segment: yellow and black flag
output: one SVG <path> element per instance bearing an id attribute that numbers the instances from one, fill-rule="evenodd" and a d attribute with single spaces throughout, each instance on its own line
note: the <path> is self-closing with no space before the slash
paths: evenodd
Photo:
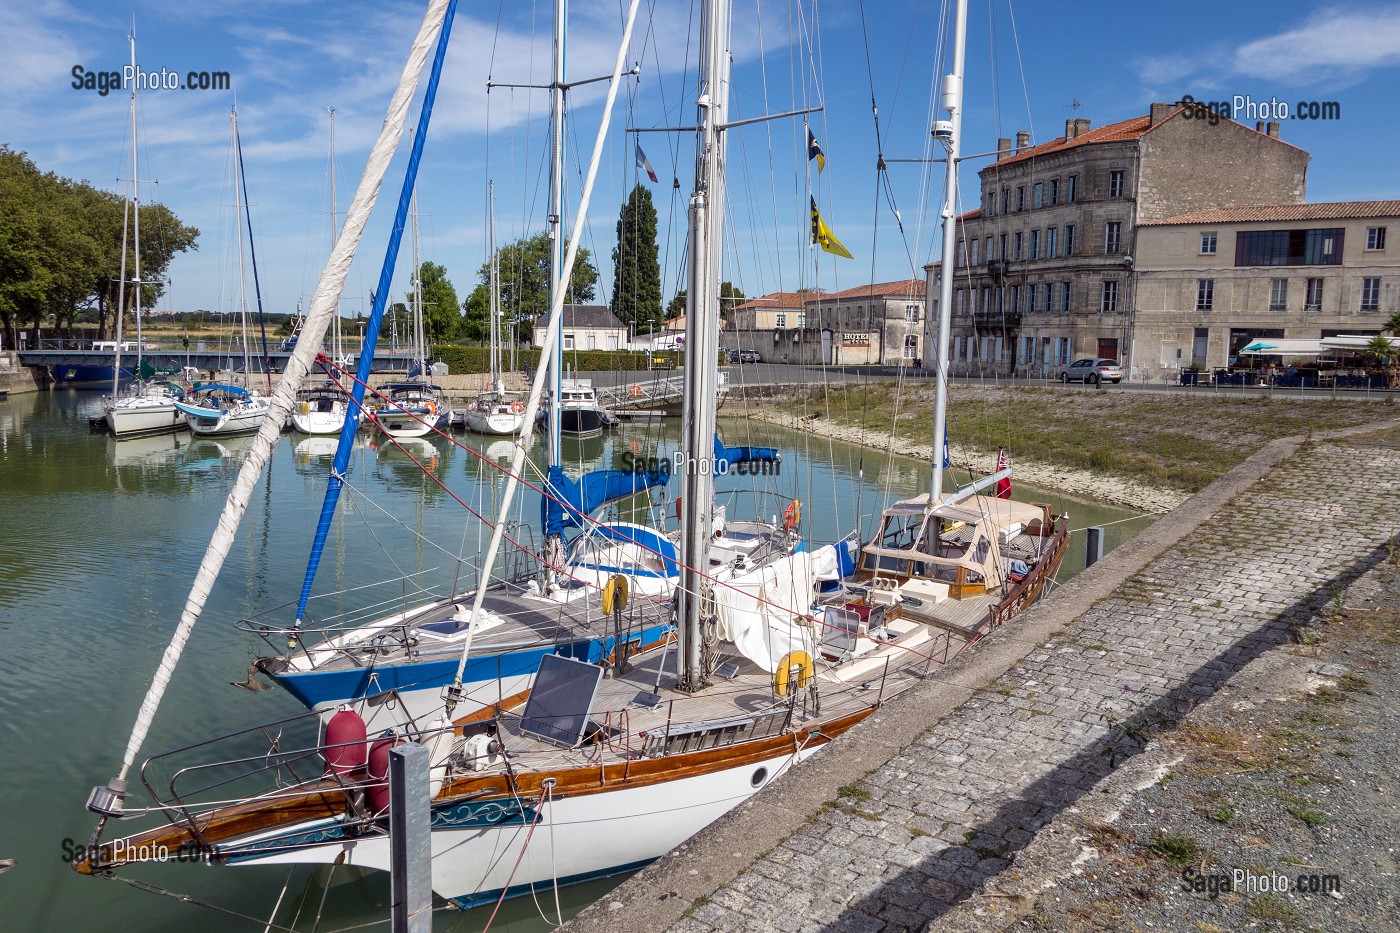
<path id="1" fill-rule="evenodd" d="M 814 198 L 811 198 L 811 215 L 812 241 L 820 246 L 824 251 L 847 258 L 853 258 L 849 252 L 831 232 L 820 215 Z"/>
<path id="2" fill-rule="evenodd" d="M 825 163 L 825 156 L 810 127 L 807 128 L 808 144 L 808 157 L 809 161 L 815 159 L 817 163 L 819 172 L 824 171 Z"/>

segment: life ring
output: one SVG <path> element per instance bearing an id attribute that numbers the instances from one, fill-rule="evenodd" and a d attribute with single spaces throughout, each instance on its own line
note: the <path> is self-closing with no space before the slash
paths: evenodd
<path id="1" fill-rule="evenodd" d="M 520 414 L 524 412 L 525 408 L 524 404 L 518 401 L 513 401 L 510 406 L 510 411 L 515 414 Z"/>
<path id="2" fill-rule="evenodd" d="M 615 607 L 618 612 L 625 610 L 628 597 L 629 584 L 626 577 L 620 574 L 612 576 L 604 587 L 602 597 L 602 611 L 604 615 L 611 615 Z"/>
<path id="3" fill-rule="evenodd" d="M 786 507 L 784 513 L 782 526 L 783 530 L 788 531 L 795 530 L 801 519 L 801 506 L 800 501 L 795 500 Z"/>
<path id="4" fill-rule="evenodd" d="M 628 388 L 629 395 L 635 397 L 639 397 L 643 394 L 643 390 L 641 384 L 631 384 Z"/>
<path id="5" fill-rule="evenodd" d="M 811 655 L 804 651 L 794 650 L 783 655 L 774 674 L 774 692 L 781 697 L 788 696 L 792 690 L 805 688 L 814 675 L 814 667 Z M 793 667 L 799 667 L 800 671 L 795 683 L 791 680 Z"/>
<path id="6" fill-rule="evenodd" d="M 431 415 L 436 413 L 436 406 L 434 402 L 428 401 L 425 406 L 427 414 Z"/>

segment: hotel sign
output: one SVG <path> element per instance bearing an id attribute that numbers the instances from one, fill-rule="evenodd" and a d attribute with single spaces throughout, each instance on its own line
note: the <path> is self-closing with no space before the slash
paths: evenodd
<path id="1" fill-rule="evenodd" d="M 842 347 L 868 347 L 870 343 L 870 335 L 867 333 L 843 333 L 842 338 Z"/>

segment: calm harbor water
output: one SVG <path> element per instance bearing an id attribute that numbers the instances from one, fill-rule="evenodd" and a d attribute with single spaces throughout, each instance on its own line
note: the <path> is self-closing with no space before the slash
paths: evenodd
<path id="1" fill-rule="evenodd" d="M 97 393 L 63 390 L 0 400 L 0 655 L 5 658 L 0 725 L 8 751 L 0 768 L 0 857 L 17 860 L 0 878 L 0 928 L 17 933 L 64 930 L 223 931 L 262 930 L 289 875 L 285 869 L 150 865 L 128 876 L 233 912 L 197 908 L 117 881 L 78 877 L 63 860 L 90 835 L 95 820 L 83 807 L 89 789 L 115 774 L 141 698 L 174 627 L 248 439 L 193 439 L 187 434 L 119 442 L 88 431 L 87 419 L 101 410 Z M 231 623 L 256 612 L 290 622 L 335 442 L 286 435 L 273 455 L 144 748 L 146 755 L 300 711 L 297 703 L 277 689 L 254 693 L 234 687 L 263 647 Z M 433 586 L 473 577 L 472 563 L 490 534 L 454 497 L 492 517 L 501 475 L 482 459 L 439 438 L 406 443 L 407 451 L 361 436 L 317 583 L 317 616 L 356 606 L 351 587 L 412 573 Z M 929 466 L 778 429 L 722 418 L 725 442 L 777 446 L 783 454 L 780 476 L 721 479 L 721 489 L 754 484 L 804 501 L 804 526 L 815 544 L 849 531 L 862 514 L 867 534 L 885 503 L 927 488 Z M 303 868 L 293 871 L 277 922 L 299 930 L 335 930 L 384 915 L 388 876 L 339 869 L 322 904 L 328 873 Z M 575 470 L 616 465 L 624 453 L 645 457 L 675 448 L 676 423 L 626 427 L 597 442 L 566 443 L 565 458 Z M 1150 520 L 1017 485 L 1016 498 L 1054 502 L 1071 513 L 1073 527 L 1107 523 L 1107 547 L 1116 546 Z M 553 896 L 507 901 L 491 928 L 508 931 L 545 931 L 554 912 Z M 439 912 L 437 930 L 480 930 L 489 909 Z M 566 915 L 602 895 L 614 882 L 605 881 L 561 890 Z M 509 456 L 510 445 L 463 435 L 488 461 Z M 1075 535 L 1061 579 L 1083 567 L 1083 536 Z M 538 497 L 528 495 L 519 518 L 538 525 Z M 424 475 L 415 460 L 430 468 L 452 495 Z"/>

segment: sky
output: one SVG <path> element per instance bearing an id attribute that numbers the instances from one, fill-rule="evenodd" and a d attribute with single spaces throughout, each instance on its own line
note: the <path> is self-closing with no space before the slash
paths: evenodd
<path id="1" fill-rule="evenodd" d="M 310 297 L 330 245 L 330 116 L 335 109 L 337 207 L 345 211 L 427 5 L 425 0 L 351 0 L 334 4 L 292 0 L 101 2 L 34 1 L 0 6 L 0 143 L 28 153 L 41 169 L 121 192 L 127 183 L 129 92 L 73 88 L 75 72 L 119 71 L 130 59 L 127 35 L 134 30 L 140 70 L 229 72 L 229 90 L 154 90 L 139 94 L 138 150 L 143 201 L 160 201 L 201 232 L 198 249 L 172 262 L 163 310 L 235 310 L 239 285 L 228 113 L 237 106 L 264 307 L 289 312 Z M 946 70 L 941 5 L 923 1 L 735 0 L 731 119 L 823 108 L 729 131 L 727 277 L 749 295 L 807 287 L 836 289 L 915 276 L 936 253 L 942 166 L 892 160 L 928 158 L 939 76 Z M 1145 113 L 1153 100 L 1337 101 L 1337 121 L 1283 120 L 1282 138 L 1309 151 L 1308 201 L 1400 198 L 1400 4 L 1274 2 L 1141 4 L 1088 0 L 1074 4 L 971 2 L 962 152 L 986 153 L 1000 137 L 1028 129 L 1037 144 L 1060 134 L 1068 117 L 1088 117 L 1095 127 Z M 442 264 L 464 300 L 488 251 L 488 180 L 495 181 L 497 244 L 540 231 L 547 211 L 547 94 L 486 85 L 546 83 L 550 74 L 552 2 L 460 2 L 418 183 L 422 259 Z M 641 69 L 618 96 L 582 243 L 599 260 L 601 301 L 610 297 L 617 211 L 638 178 L 630 128 L 693 126 L 697 4 L 643 0 L 628 58 Z M 659 216 L 664 301 L 684 284 L 685 213 L 694 175 L 693 134 L 647 132 L 638 137 L 661 182 L 650 186 Z M 609 75 L 621 37 L 625 6 L 620 0 L 571 0 L 568 16 L 567 81 Z M 348 283 L 344 314 L 364 312 L 379 271 L 404 170 L 405 141 L 391 167 Z M 571 227 L 601 116 L 606 81 L 570 90 L 565 219 Z M 822 254 L 807 243 L 810 196 L 853 259 Z M 824 173 L 805 159 L 805 118 L 826 152 Z M 409 288 L 411 247 L 405 241 L 393 282 L 396 300 Z M 976 206 L 977 158 L 962 173 L 963 206 Z M 891 162 L 883 183 L 874 168 L 880 155 Z"/>

